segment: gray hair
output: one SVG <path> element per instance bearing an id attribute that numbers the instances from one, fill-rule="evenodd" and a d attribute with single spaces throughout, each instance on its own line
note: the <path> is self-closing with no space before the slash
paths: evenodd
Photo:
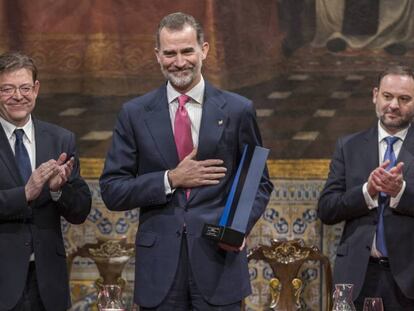
<path id="1" fill-rule="evenodd" d="M 8 52 L 0 55 L 0 74 L 17 70 L 22 69 L 29 69 L 32 73 L 33 82 L 35 82 L 37 78 L 37 68 L 32 58 L 26 55 L 19 52 Z"/>
<path id="2" fill-rule="evenodd" d="M 204 42 L 204 33 L 203 29 L 201 25 L 193 16 L 180 12 L 176 12 L 168 15 L 163 18 L 159 23 L 156 35 L 156 47 L 159 48 L 160 46 L 160 33 L 163 28 L 168 28 L 166 29 L 178 31 L 183 29 L 187 25 L 193 28 L 196 32 L 197 37 L 197 41 L 201 47 Z"/>

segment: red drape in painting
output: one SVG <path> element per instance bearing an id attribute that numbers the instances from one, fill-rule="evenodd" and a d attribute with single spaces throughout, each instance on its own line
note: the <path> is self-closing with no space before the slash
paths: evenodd
<path id="1" fill-rule="evenodd" d="M 35 1 L 15 0 L 11 1 L 0 0 L 0 52 L 11 50 L 20 50 L 34 57 L 39 67 L 43 93 L 76 93 L 100 95 L 121 95 L 142 93 L 155 87 L 163 80 L 154 55 L 154 33 L 159 21 L 164 15 L 177 11 L 182 11 L 193 15 L 203 23 L 211 48 L 205 68 L 205 74 L 208 79 L 219 86 L 231 89 L 254 84 L 272 77 L 279 61 L 280 33 L 278 29 L 276 0 L 251 1 L 247 0 L 178 0 L 174 1 L 164 0 L 147 1 L 143 0 L 70 0 L 39 0 Z"/>

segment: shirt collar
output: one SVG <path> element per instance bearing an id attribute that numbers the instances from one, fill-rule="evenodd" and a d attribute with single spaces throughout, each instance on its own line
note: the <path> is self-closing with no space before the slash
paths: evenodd
<path id="1" fill-rule="evenodd" d="M 192 89 L 185 93 L 187 95 L 194 101 L 197 103 L 202 104 L 203 102 L 205 86 L 205 82 L 202 76 L 200 80 Z M 170 103 L 174 102 L 181 93 L 174 89 L 170 82 L 168 80 L 167 87 L 167 94 L 168 102 Z"/>
<path id="2" fill-rule="evenodd" d="M 17 127 L 13 124 L 5 120 L 4 118 L 0 117 L 0 122 L 5 132 L 7 139 L 8 137 L 9 141 L 14 133 L 15 129 L 20 128 L 18 129 L 23 129 L 24 132 L 30 143 L 32 142 L 33 138 L 33 122 L 31 116 L 32 115 L 29 115 L 29 119 L 27 123 L 22 127 Z"/>
<path id="3" fill-rule="evenodd" d="M 398 137 L 403 142 L 408 132 L 410 125 L 406 128 L 398 132 L 393 135 L 390 135 L 381 125 L 379 120 L 378 122 L 378 142 L 380 142 L 386 138 L 386 137 L 391 136 Z"/>

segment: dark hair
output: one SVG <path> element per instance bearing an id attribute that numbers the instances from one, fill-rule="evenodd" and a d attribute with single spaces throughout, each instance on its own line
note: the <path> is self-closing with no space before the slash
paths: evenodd
<path id="1" fill-rule="evenodd" d="M 170 30 L 174 30 L 178 31 L 183 29 L 187 25 L 193 28 L 196 32 L 197 37 L 197 41 L 201 46 L 204 42 L 204 33 L 203 29 L 201 25 L 193 16 L 180 12 L 176 12 L 168 15 L 163 18 L 159 23 L 156 35 L 156 47 L 159 48 L 160 46 L 160 33 L 163 28 L 166 28 Z"/>
<path id="2" fill-rule="evenodd" d="M 401 65 L 397 65 L 389 67 L 383 71 L 379 74 L 377 82 L 379 87 L 382 80 L 386 75 L 395 75 L 408 76 L 412 78 L 414 81 L 414 73 L 412 69 L 410 67 Z"/>
<path id="3" fill-rule="evenodd" d="M 8 52 L 0 55 L 0 74 L 21 69 L 29 69 L 32 73 L 33 82 L 37 81 L 37 68 L 32 59 L 28 56 L 19 52 Z"/>

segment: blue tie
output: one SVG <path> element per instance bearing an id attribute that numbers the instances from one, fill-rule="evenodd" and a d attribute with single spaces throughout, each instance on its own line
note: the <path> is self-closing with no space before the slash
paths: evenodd
<path id="1" fill-rule="evenodd" d="M 378 199 L 379 203 L 378 218 L 378 222 L 376 230 L 376 247 L 378 251 L 383 255 L 381 256 L 387 257 L 388 255 L 385 239 L 384 226 L 383 215 L 385 207 L 389 204 L 388 200 L 389 196 L 385 193 L 381 192 Z M 390 160 L 389 164 L 386 168 L 386 170 L 389 170 L 396 165 L 396 159 L 395 154 L 393 148 L 394 143 L 400 139 L 397 137 L 389 136 L 385 138 L 387 145 L 386 151 L 384 155 L 384 161 Z"/>
<path id="2" fill-rule="evenodd" d="M 23 139 L 24 131 L 21 129 L 17 129 L 14 131 L 16 139 L 15 144 L 15 158 L 21 175 L 25 183 L 27 183 L 27 182 L 30 177 L 32 173 L 31 163 L 30 160 L 29 155 L 26 148 L 23 143 Z"/>

